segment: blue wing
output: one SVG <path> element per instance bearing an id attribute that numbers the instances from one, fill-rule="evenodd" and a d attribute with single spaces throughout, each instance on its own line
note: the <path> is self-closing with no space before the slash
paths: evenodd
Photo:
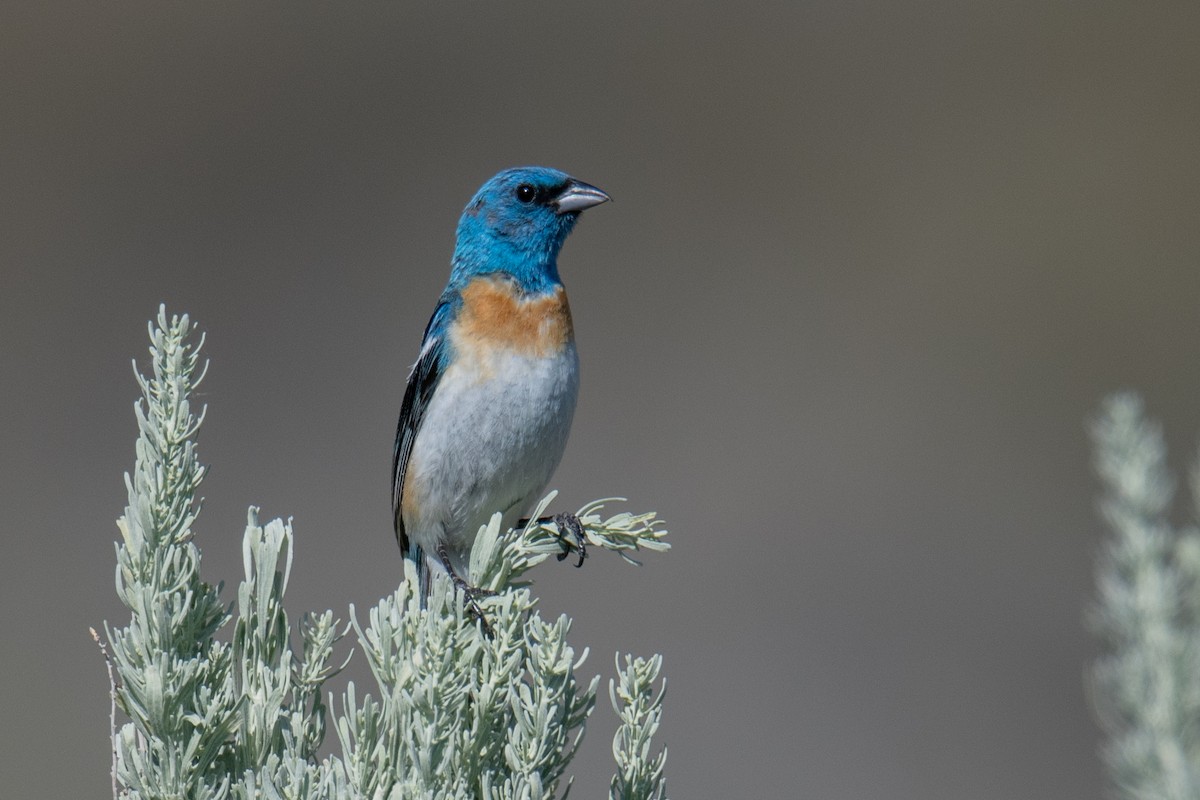
<path id="1" fill-rule="evenodd" d="M 403 490 L 409 458 L 425 412 L 435 391 L 445 367 L 444 361 L 447 350 L 446 328 L 452 304 L 444 297 L 434 312 L 426 328 L 421 353 L 410 373 L 398 422 L 394 451 L 393 468 L 393 511 L 396 536 L 402 551 L 420 564 L 422 560 L 417 553 L 410 553 L 410 543 L 404 527 L 402 512 Z"/>

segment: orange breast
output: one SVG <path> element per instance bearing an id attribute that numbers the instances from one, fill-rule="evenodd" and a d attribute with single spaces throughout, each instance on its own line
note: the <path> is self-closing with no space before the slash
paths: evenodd
<path id="1" fill-rule="evenodd" d="M 532 297 L 524 297 L 512 282 L 497 278 L 485 277 L 473 280 L 461 293 L 463 303 L 451 333 L 453 343 L 460 352 L 481 354 L 489 350 L 502 349 L 532 356 L 548 356 L 561 352 L 574 335 L 566 292 L 560 285 L 553 293 Z"/>

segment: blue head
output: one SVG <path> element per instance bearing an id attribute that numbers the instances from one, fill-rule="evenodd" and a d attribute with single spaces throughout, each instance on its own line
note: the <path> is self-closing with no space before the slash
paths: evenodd
<path id="1" fill-rule="evenodd" d="M 458 225 L 456 247 L 452 261 L 451 285 L 461 285 L 474 276 L 500 272 L 512 275 L 526 292 L 544 289 L 559 283 L 556 261 L 559 250 L 583 210 L 611 199 L 607 194 L 560 171 L 541 167 L 521 167 L 502 171 L 485 183 L 466 207 Z"/>

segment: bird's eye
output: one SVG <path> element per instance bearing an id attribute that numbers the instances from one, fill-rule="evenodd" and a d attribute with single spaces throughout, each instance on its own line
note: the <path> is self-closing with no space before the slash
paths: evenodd
<path id="1" fill-rule="evenodd" d="M 536 190 L 531 184 L 520 184 L 516 189 L 516 196 L 519 201 L 523 203 L 532 203 L 536 196 Z"/>

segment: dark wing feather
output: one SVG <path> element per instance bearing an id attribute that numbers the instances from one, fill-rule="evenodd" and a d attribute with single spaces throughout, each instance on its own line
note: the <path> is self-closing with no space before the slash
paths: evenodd
<path id="1" fill-rule="evenodd" d="M 445 350 L 445 326 L 450 304 L 443 302 L 436 309 L 427 326 L 420 356 L 410 372 L 399 418 L 394 448 L 393 471 L 393 510 L 396 535 L 402 551 L 407 555 L 409 551 L 409 541 L 404 528 L 402 513 L 403 490 L 406 471 L 414 442 L 420 427 L 424 413 L 435 391 L 442 373 Z"/>

